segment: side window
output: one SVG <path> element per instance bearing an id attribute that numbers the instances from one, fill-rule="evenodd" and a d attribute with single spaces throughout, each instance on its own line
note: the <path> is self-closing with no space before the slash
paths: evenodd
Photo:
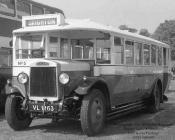
<path id="1" fill-rule="evenodd" d="M 30 15 L 30 5 L 18 0 L 17 5 L 18 12 L 16 13 L 20 16 L 23 16 Z"/>
<path id="2" fill-rule="evenodd" d="M 144 65 L 150 65 L 150 46 L 146 44 L 144 44 Z"/>
<path id="3" fill-rule="evenodd" d="M 97 51 L 96 49 L 96 51 L 97 63 L 102 64 L 110 64 L 111 63 L 111 59 L 110 50 L 111 49 L 110 46 L 110 40 L 108 39 L 104 40 L 106 39 L 100 39 L 96 40 Z"/>
<path id="4" fill-rule="evenodd" d="M 167 62 L 168 65 L 170 60 L 171 62 L 171 51 L 168 47 L 167 52 L 168 50 Z"/>
<path id="5" fill-rule="evenodd" d="M 163 48 L 163 58 L 164 62 L 163 60 L 164 63 L 163 63 L 166 67 L 167 63 L 167 49 L 165 48 Z"/>
<path id="6" fill-rule="evenodd" d="M 10 64 L 7 63 L 9 63 L 8 59 L 8 55 L 0 54 L 0 59 L 1 59 L 0 63 L 0 67 L 6 67 Z"/>
<path id="7" fill-rule="evenodd" d="M 44 13 L 44 10 L 42 8 L 32 5 L 32 15 L 39 15 Z"/>
<path id="8" fill-rule="evenodd" d="M 49 57 L 58 57 L 58 37 L 52 36 L 50 36 L 49 39 Z"/>
<path id="9" fill-rule="evenodd" d="M 54 14 L 56 12 L 49 10 L 51 9 L 45 9 L 45 14 Z"/>
<path id="10" fill-rule="evenodd" d="M 167 49 L 168 53 L 167 59 L 169 62 L 170 58 L 170 49 Z"/>
<path id="11" fill-rule="evenodd" d="M 134 64 L 134 42 L 132 41 L 125 41 L 125 56 L 126 64 Z"/>
<path id="12" fill-rule="evenodd" d="M 72 52 L 72 59 L 82 59 L 83 57 L 83 43 L 79 40 L 71 40 Z"/>
<path id="13" fill-rule="evenodd" d="M 71 49 L 69 45 L 68 44 L 68 39 L 61 38 L 60 45 L 60 58 L 66 59 L 70 59 L 71 57 Z"/>
<path id="14" fill-rule="evenodd" d="M 156 46 L 155 45 L 151 45 L 151 65 L 156 65 Z"/>
<path id="15" fill-rule="evenodd" d="M 14 5 L 14 1 L 6 0 L 0 0 L 0 13 L 4 15 L 11 16 L 15 16 Z"/>
<path id="16" fill-rule="evenodd" d="M 0 63 L 0 67 L 7 67 L 11 66 L 11 60 L 12 62 L 11 57 L 10 50 L 6 50 L 6 48 L 2 49 L 1 47 L 0 52 L 0 61 L 1 59 Z"/>
<path id="17" fill-rule="evenodd" d="M 94 50 L 93 52 L 94 48 L 93 49 L 94 45 L 94 41 L 89 39 L 73 39 L 71 40 L 72 54 L 72 59 L 79 59 L 90 60 L 94 59 L 94 53 L 93 55 Z"/>
<path id="18" fill-rule="evenodd" d="M 135 61 L 136 65 L 142 65 L 143 60 L 142 53 L 142 44 L 140 43 L 135 42 L 134 44 L 135 46 Z"/>
<path id="19" fill-rule="evenodd" d="M 114 37 L 114 47 L 112 51 L 111 58 L 112 56 L 112 60 L 113 62 L 111 63 L 118 64 L 124 64 L 124 39 L 119 37 Z"/>
<path id="20" fill-rule="evenodd" d="M 158 50 L 158 65 L 160 65 L 161 67 L 162 63 L 162 47 L 159 47 Z"/>

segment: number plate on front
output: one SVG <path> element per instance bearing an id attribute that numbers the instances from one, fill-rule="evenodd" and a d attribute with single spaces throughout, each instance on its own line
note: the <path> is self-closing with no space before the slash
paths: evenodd
<path id="1" fill-rule="evenodd" d="M 30 111 L 39 112 L 44 112 L 42 111 L 47 112 L 57 112 L 57 106 L 51 105 L 37 104 L 31 104 L 29 105 L 29 109 Z"/>

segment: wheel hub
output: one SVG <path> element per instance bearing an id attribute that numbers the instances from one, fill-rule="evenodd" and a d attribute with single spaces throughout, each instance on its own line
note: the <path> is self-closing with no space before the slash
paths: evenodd
<path id="1" fill-rule="evenodd" d="M 96 114 L 96 118 L 98 121 L 101 117 L 101 108 L 97 108 Z"/>

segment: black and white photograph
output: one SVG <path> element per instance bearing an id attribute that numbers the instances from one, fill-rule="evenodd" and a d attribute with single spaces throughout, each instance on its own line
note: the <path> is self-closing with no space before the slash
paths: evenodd
<path id="1" fill-rule="evenodd" d="M 171 0 L 0 0 L 0 140 L 175 140 L 175 1 Z"/>

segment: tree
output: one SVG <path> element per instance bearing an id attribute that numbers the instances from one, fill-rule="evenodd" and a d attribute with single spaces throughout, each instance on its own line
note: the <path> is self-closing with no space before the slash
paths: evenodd
<path id="1" fill-rule="evenodd" d="M 147 29 L 143 28 L 144 29 L 140 29 L 139 34 L 147 37 L 151 37 L 149 36 L 151 35 Z"/>
<path id="2" fill-rule="evenodd" d="M 173 47 L 175 47 L 175 20 L 165 20 L 165 22 L 160 24 L 155 31 L 153 35 L 153 38 L 163 42 L 167 43 Z"/>
<path id="3" fill-rule="evenodd" d="M 128 31 L 134 33 L 138 32 L 137 31 L 137 29 L 133 28 L 129 28 Z"/>
<path id="4" fill-rule="evenodd" d="M 166 43 L 168 44 L 172 47 L 173 51 L 171 53 L 171 59 L 174 60 L 175 60 L 175 20 L 165 20 L 165 22 L 160 24 L 155 31 L 153 35 L 153 38 Z"/>
<path id="5" fill-rule="evenodd" d="M 128 27 L 127 25 L 120 25 L 119 28 L 121 30 L 126 30 L 130 32 L 135 33 L 137 32 L 137 29 Z"/>
<path id="6" fill-rule="evenodd" d="M 121 30 L 128 30 L 128 26 L 126 25 L 120 25 L 119 28 Z"/>

